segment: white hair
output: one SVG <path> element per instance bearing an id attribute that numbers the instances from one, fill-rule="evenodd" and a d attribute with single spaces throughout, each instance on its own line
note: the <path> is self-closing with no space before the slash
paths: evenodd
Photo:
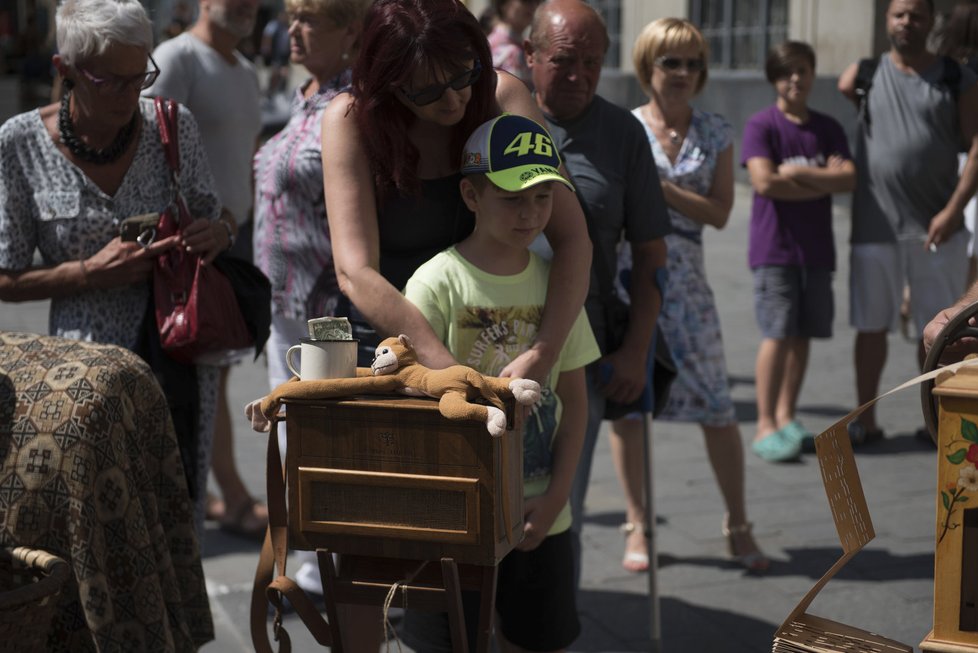
<path id="1" fill-rule="evenodd" d="M 100 55 L 112 44 L 140 46 L 151 52 L 153 45 L 152 25 L 145 10 L 138 0 L 62 0 L 56 15 L 58 52 L 67 65 L 73 65 L 90 57 Z"/>

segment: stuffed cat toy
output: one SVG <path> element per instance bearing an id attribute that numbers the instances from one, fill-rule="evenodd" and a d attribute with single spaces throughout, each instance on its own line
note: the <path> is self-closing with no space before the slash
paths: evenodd
<path id="1" fill-rule="evenodd" d="M 485 424 L 491 436 L 499 436 L 507 429 L 502 398 L 513 397 L 521 405 L 532 405 L 540 399 L 540 386 L 535 380 L 484 376 L 468 366 L 457 365 L 438 370 L 432 370 L 420 364 L 410 339 L 404 334 L 383 340 L 375 351 L 375 356 L 370 368 L 357 368 L 357 377 L 314 380 L 299 382 L 296 378 L 279 386 L 268 396 L 247 406 L 246 413 L 256 431 L 268 431 L 270 418 L 275 415 L 283 398 L 332 398 L 359 394 L 392 393 L 418 397 L 431 397 L 439 399 L 439 410 L 444 417 L 454 420 L 476 420 Z M 480 397 L 490 402 L 488 406 L 470 401 Z"/>

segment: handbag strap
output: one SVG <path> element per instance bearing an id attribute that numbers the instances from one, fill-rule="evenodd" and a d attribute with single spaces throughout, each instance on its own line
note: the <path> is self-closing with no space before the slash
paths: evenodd
<path id="1" fill-rule="evenodd" d="M 176 102 L 169 98 L 156 97 L 154 101 L 158 127 L 161 141 L 169 170 L 174 183 L 179 179 L 180 163 L 178 129 L 178 110 Z"/>
<path id="2" fill-rule="evenodd" d="M 250 626 L 253 645 L 257 653 L 272 653 L 273 649 L 268 638 L 267 627 L 268 603 L 274 604 L 273 635 L 280 642 L 279 653 L 289 653 L 291 649 L 290 639 L 282 624 L 283 596 L 292 604 L 296 612 L 318 643 L 324 646 L 332 646 L 332 638 L 329 626 L 306 593 L 291 579 L 286 576 L 288 540 L 287 536 L 288 522 L 285 492 L 286 484 L 286 470 L 282 463 L 278 441 L 278 426 L 280 419 L 277 415 L 272 421 L 268 439 L 266 476 L 269 522 L 256 570 L 251 600 Z M 275 567 L 278 567 L 278 576 L 274 577 Z"/>
<path id="3" fill-rule="evenodd" d="M 182 228 L 188 226 L 192 220 L 180 190 L 180 166 L 178 105 L 174 100 L 157 96 L 154 100 L 154 104 L 160 138 L 168 168 L 170 172 L 171 186 L 173 190 L 173 198 L 172 203 L 178 208 L 177 213 L 179 221 L 177 228 Z"/>

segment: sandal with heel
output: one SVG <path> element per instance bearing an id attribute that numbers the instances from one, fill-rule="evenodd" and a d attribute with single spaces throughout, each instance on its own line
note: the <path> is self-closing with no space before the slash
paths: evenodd
<path id="1" fill-rule="evenodd" d="M 726 539 L 729 553 L 732 561 L 749 572 L 758 574 L 763 573 L 769 569 L 771 562 L 759 549 L 746 554 L 738 554 L 734 542 L 734 537 L 740 535 L 751 535 L 753 524 L 749 522 L 731 526 L 727 523 L 727 519 L 723 518 L 722 533 Z"/>
<path id="2" fill-rule="evenodd" d="M 622 567 L 627 571 L 634 573 L 641 573 L 647 571 L 650 566 L 650 562 L 647 552 L 625 552 L 622 561 Z M 636 532 L 644 534 L 644 524 L 640 522 L 625 522 L 618 528 L 624 535 L 626 539 Z"/>

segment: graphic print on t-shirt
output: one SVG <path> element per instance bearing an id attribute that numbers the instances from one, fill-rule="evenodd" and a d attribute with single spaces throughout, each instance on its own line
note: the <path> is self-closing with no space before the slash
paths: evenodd
<path id="1" fill-rule="evenodd" d="M 455 317 L 457 348 L 460 362 L 488 376 L 498 376 L 507 364 L 529 348 L 535 338 L 542 313 L 542 306 L 478 307 L 469 306 L 460 309 Z M 558 399 L 549 384 L 541 387 L 541 399 L 532 409 L 524 424 L 524 479 L 531 479 L 549 475 L 552 467 L 551 443 L 557 424 Z"/>
<path id="2" fill-rule="evenodd" d="M 820 152 L 814 157 L 809 157 L 802 155 L 791 156 L 784 158 L 781 162 L 782 164 L 786 164 L 809 167 L 824 167 L 826 163 L 824 155 Z"/>

